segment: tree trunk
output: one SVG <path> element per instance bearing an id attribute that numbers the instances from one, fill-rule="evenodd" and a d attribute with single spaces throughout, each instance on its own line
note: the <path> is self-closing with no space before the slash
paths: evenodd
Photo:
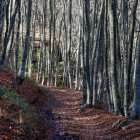
<path id="1" fill-rule="evenodd" d="M 115 4 L 116 6 L 115 0 L 108 0 L 108 7 L 109 21 L 110 37 L 110 68 L 111 72 L 110 70 L 111 74 L 111 86 L 113 97 L 114 106 L 114 110 L 115 114 L 119 114 L 120 113 L 119 100 L 118 95 L 119 97 L 118 84 L 117 74 L 116 61 L 116 24 L 115 20 L 116 12 L 116 8 Z"/>
<path id="2" fill-rule="evenodd" d="M 18 83 L 22 84 L 24 80 L 25 72 L 26 63 L 28 51 L 29 50 L 29 46 L 30 32 L 31 17 L 32 9 L 32 0 L 28 0 L 28 8 L 27 17 L 26 28 L 26 32 L 25 39 L 23 45 L 23 50 L 24 48 L 23 52 L 22 61 L 19 72 L 19 76 L 20 82 Z"/>

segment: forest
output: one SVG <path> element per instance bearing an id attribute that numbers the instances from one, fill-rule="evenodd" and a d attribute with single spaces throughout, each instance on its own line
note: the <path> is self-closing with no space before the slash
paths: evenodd
<path id="1" fill-rule="evenodd" d="M 140 47 L 140 9 L 139 0 L 46 0 L 0 0 L 0 93 L 0 139 L 5 140 L 119 140 L 140 140 Z"/>

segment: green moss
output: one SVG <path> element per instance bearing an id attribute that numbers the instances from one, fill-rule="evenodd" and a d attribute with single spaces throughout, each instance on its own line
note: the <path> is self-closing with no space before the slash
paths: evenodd
<path id="1" fill-rule="evenodd" d="M 37 86 L 37 85 L 36 81 L 27 76 L 26 75 L 24 79 L 26 83 L 27 82 L 28 82 L 32 84 Z"/>
<path id="2" fill-rule="evenodd" d="M 15 93 L 10 89 L 3 86 L 0 86 L 0 99 L 5 105 L 6 107 L 7 105 L 7 109 L 12 110 L 13 108 L 12 106 L 8 106 L 9 101 L 10 102 L 14 102 L 12 103 L 15 104 L 20 111 L 19 110 L 19 115 L 21 115 L 20 112 L 21 110 L 23 110 L 21 111 L 26 113 L 26 116 L 24 116 L 25 121 L 27 118 L 31 118 L 36 114 L 36 110 L 35 108 L 30 106 L 26 101 L 26 100 Z"/>

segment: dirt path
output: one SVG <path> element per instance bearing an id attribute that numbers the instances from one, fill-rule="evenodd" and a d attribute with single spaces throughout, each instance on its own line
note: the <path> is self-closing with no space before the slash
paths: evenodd
<path id="1" fill-rule="evenodd" d="M 116 116 L 110 113 L 108 113 L 104 110 L 98 109 L 89 108 L 85 111 L 81 113 L 77 110 L 79 110 L 80 102 L 82 98 L 82 94 L 79 92 L 74 90 L 62 89 L 57 89 L 53 87 L 43 87 L 43 92 L 47 95 L 48 99 L 48 101 L 46 105 L 42 110 L 43 114 L 44 112 L 44 117 L 46 117 L 50 122 L 51 128 L 53 131 L 53 137 L 49 139 L 52 140 L 131 140 L 135 138 L 137 138 L 137 140 L 140 140 L 140 121 L 137 121 L 132 123 L 126 127 L 123 128 L 123 130 L 116 130 L 112 128 L 113 123 L 121 118 L 120 116 Z"/>

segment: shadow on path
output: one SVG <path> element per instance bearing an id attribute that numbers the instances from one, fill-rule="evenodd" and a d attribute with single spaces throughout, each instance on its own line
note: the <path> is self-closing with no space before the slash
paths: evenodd
<path id="1" fill-rule="evenodd" d="M 60 134 L 61 130 L 60 126 L 59 125 L 59 120 L 63 119 L 61 118 L 62 117 L 54 113 L 54 108 L 58 107 L 57 108 L 64 106 L 64 103 L 60 100 L 57 99 L 54 94 L 52 94 L 50 90 L 43 87 L 41 88 L 42 92 L 46 94 L 48 98 L 48 101 L 44 107 L 40 110 L 41 114 L 42 117 L 43 115 L 43 118 L 47 118 L 48 121 L 49 119 L 50 124 L 50 128 L 51 128 L 53 132 L 53 136 L 48 140 L 79 140 L 81 139 L 77 136 L 72 134 L 64 133 L 66 134 Z"/>
<path id="2" fill-rule="evenodd" d="M 46 104 L 41 110 L 42 116 L 48 120 L 49 120 L 50 124 L 50 128 L 52 129 L 53 135 L 49 140 L 136 140 L 133 138 L 137 138 L 140 139 L 140 121 L 135 121 L 135 122 L 128 125 L 127 128 L 123 128 L 122 130 L 116 130 L 112 128 L 113 123 L 124 117 L 120 116 L 117 116 L 102 109 L 92 108 L 87 108 L 85 111 L 81 112 L 78 111 L 80 106 L 80 102 L 82 99 L 82 93 L 78 91 L 74 90 L 57 88 L 53 87 L 47 87 L 43 86 L 41 89 L 48 99 Z"/>

